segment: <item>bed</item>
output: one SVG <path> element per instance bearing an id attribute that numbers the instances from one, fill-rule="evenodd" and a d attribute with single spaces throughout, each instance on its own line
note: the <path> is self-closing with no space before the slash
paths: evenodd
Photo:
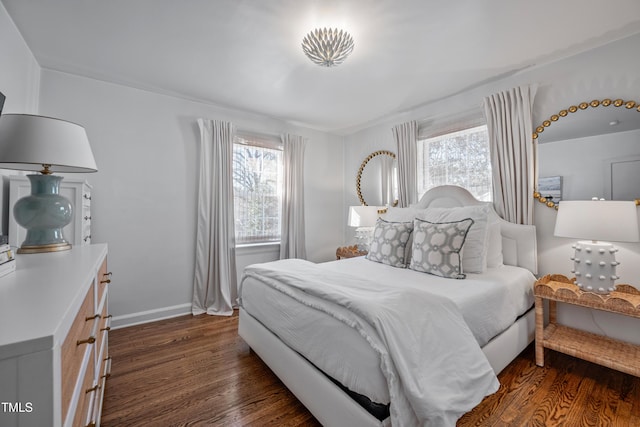
<path id="1" fill-rule="evenodd" d="M 239 334 L 257 354 L 324 426 L 448 425 L 497 388 L 497 376 L 534 338 L 533 285 L 537 271 L 535 228 L 501 221 L 488 204 L 480 202 L 459 186 L 441 186 L 428 191 L 417 205 L 410 208 L 392 209 L 376 228 L 395 227 L 414 221 L 417 227 L 405 244 L 405 258 L 411 258 L 411 269 L 375 260 L 374 244 L 369 259 L 362 257 L 317 264 L 296 260 L 285 260 L 247 267 L 241 283 Z M 463 272 L 425 273 L 414 262 L 421 254 L 408 252 L 419 245 L 412 241 L 435 227 L 465 229 L 465 239 L 459 260 Z M 366 293 L 373 293 L 374 302 L 358 299 Z M 451 383 L 465 392 L 440 388 Z M 481 241 L 483 246 L 479 252 L 471 246 Z M 444 406 L 443 415 L 436 411 L 438 405 Z M 473 259 L 481 252 L 483 259 Z"/>

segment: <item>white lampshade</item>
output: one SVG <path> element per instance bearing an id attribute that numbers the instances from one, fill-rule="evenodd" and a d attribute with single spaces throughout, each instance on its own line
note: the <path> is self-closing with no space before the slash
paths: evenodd
<path id="1" fill-rule="evenodd" d="M 43 165 L 50 165 L 49 170 L 53 172 L 97 172 L 97 167 L 84 127 L 62 120 L 43 116 L 20 114 L 6 114 L 0 116 L 0 168 L 28 171 L 39 171 L 43 169 Z"/>
<path id="2" fill-rule="evenodd" d="M 379 207 L 375 206 L 367 206 L 362 205 L 358 206 L 350 206 L 349 210 L 348 225 L 352 227 L 374 227 L 379 216 L 378 209 L 379 211 Z"/>
<path id="3" fill-rule="evenodd" d="M 554 235 L 560 237 L 567 237 L 585 239 L 596 241 L 635 242 L 639 241 L 638 222 L 635 201 L 611 201 L 599 200 L 577 201 L 564 201 L 560 201 L 555 227 Z"/>
<path id="4" fill-rule="evenodd" d="M 594 199 L 589 201 L 560 201 L 554 235 L 561 237 L 567 237 L 585 239 L 574 244 L 575 253 L 571 260 L 573 261 L 576 284 L 583 291 L 606 295 L 615 289 L 614 283 L 619 277 L 615 271 L 619 263 L 614 256 L 618 250 L 608 241 L 623 242 L 635 242 L 639 240 L 638 223 L 635 202 L 629 201 L 607 201 Z"/>

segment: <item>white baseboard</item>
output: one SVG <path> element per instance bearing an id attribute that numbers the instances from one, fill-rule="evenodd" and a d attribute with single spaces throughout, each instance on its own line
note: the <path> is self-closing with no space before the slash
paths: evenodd
<path id="1" fill-rule="evenodd" d="M 117 329 L 142 324 L 156 321 L 180 316 L 190 314 L 192 313 L 192 303 L 186 303 L 178 305 L 166 307 L 140 312 L 119 316 L 114 316 L 111 320 L 111 329 Z"/>

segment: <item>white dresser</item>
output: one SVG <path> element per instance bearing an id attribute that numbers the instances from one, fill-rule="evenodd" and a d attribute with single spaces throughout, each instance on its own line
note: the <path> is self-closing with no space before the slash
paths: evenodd
<path id="1" fill-rule="evenodd" d="M 110 320 L 108 313 L 108 291 L 111 274 L 107 272 L 107 244 L 76 246 L 68 251 L 39 254 L 17 255 L 17 269 L 13 274 L 0 278 L 0 403 L 0 426 L 55 426 L 99 426 L 105 382 L 110 372 L 110 359 L 108 355 L 108 335 Z"/>
<path id="2" fill-rule="evenodd" d="M 91 186 L 86 180 L 77 178 L 66 177 L 61 181 L 59 192 L 71 202 L 73 209 L 73 217 L 71 223 L 64 227 L 63 234 L 66 240 L 74 246 L 86 245 L 91 243 Z M 9 177 L 9 228 L 8 233 L 10 246 L 15 247 L 20 247 L 26 236 L 26 230 L 17 223 L 13 215 L 13 208 L 15 204 L 19 199 L 28 195 L 32 192 L 30 182 L 26 176 L 22 175 L 13 175 Z"/>

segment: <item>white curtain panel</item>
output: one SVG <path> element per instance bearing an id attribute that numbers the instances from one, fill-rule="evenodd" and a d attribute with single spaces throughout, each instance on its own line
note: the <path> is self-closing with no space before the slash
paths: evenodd
<path id="1" fill-rule="evenodd" d="M 417 202 L 417 146 L 418 126 L 416 121 L 411 121 L 392 127 L 392 133 L 397 145 L 398 175 L 398 207 L 406 207 Z"/>
<path id="2" fill-rule="evenodd" d="M 234 203 L 232 172 L 233 156 L 233 125 L 229 122 L 199 119 L 198 123 L 200 130 L 200 170 L 198 196 L 198 211 L 196 245 L 196 258 L 192 306 L 193 316 L 205 313 L 213 315 L 231 315 L 237 300 L 237 280 L 235 254 Z"/>
<path id="3" fill-rule="evenodd" d="M 537 86 L 526 85 L 518 87 L 489 96 L 484 99 L 484 107 L 488 130 L 492 171 L 493 204 L 498 214 L 507 221 L 519 224 L 533 224 L 533 209 L 534 201 L 533 196 L 536 174 L 536 161 L 533 141 L 532 108 Z"/>
<path id="4" fill-rule="evenodd" d="M 392 205 L 394 201 L 394 185 L 393 174 L 397 172 L 397 167 L 394 171 L 394 159 L 390 156 L 385 155 L 379 157 L 381 161 L 380 166 L 381 171 L 380 176 L 381 200 L 383 205 Z"/>
<path id="5" fill-rule="evenodd" d="M 295 258 L 306 259 L 305 227 L 304 212 L 304 153 L 307 140 L 301 136 L 286 134 L 282 136 L 283 148 L 283 194 L 281 224 L 281 234 L 280 259 Z"/>

